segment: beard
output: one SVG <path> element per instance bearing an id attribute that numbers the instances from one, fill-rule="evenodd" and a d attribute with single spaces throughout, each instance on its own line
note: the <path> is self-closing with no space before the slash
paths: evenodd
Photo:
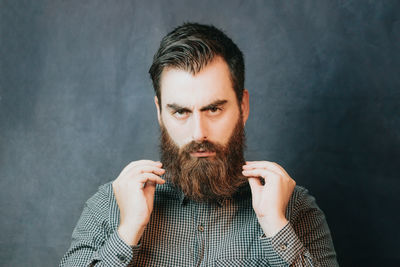
<path id="1" fill-rule="evenodd" d="M 163 124 L 161 122 L 161 142 L 160 146 L 161 160 L 163 167 L 166 171 L 164 176 L 166 180 L 170 182 L 184 193 L 189 198 L 196 201 L 202 201 L 213 200 L 218 201 L 230 198 L 245 184 L 247 184 L 248 179 L 242 175 L 242 167 L 245 163 L 244 157 L 245 139 L 244 127 L 241 114 L 228 142 L 225 146 L 205 140 L 201 143 L 193 141 L 180 148 L 172 140 Z M 194 157 L 190 154 L 200 150 L 207 152 L 215 152 L 215 156 L 209 157 Z"/>

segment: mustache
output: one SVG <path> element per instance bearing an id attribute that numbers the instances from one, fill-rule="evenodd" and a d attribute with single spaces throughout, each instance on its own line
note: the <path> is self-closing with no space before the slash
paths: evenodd
<path id="1" fill-rule="evenodd" d="M 192 141 L 188 144 L 187 144 L 182 148 L 181 153 L 194 153 L 199 151 L 206 152 L 219 152 L 222 150 L 222 146 L 214 143 L 210 141 L 206 140 L 205 140 L 201 142 Z"/>

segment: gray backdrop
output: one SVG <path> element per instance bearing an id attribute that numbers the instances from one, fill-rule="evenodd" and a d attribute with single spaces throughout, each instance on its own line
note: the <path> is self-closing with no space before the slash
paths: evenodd
<path id="1" fill-rule="evenodd" d="M 340 264 L 344 266 L 392 266 L 400 262 L 399 245 L 399 218 L 400 100 L 400 1 L 129 1 L 12 1 L 2 1 L 0 5 L 0 167 L 1 231 L 0 266 L 55 266 L 70 245 L 70 237 L 85 202 L 101 184 L 116 178 L 124 166 L 131 161 L 144 158 L 158 160 L 158 128 L 151 84 L 147 71 L 162 36 L 184 21 L 193 21 L 213 24 L 227 32 L 244 52 L 247 67 L 246 86 L 250 92 L 251 114 L 246 126 L 248 143 L 246 158 L 250 160 L 270 160 L 280 163 L 298 183 L 308 188 L 326 214 L 332 233 Z"/>

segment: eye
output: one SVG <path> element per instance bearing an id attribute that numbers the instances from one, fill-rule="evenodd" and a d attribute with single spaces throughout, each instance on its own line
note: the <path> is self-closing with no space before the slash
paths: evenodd
<path id="1" fill-rule="evenodd" d="M 178 119 L 184 119 L 188 117 L 189 112 L 187 110 L 183 110 L 184 109 L 180 110 L 177 110 L 172 113 L 173 116 Z"/>
<path id="2" fill-rule="evenodd" d="M 223 108 L 215 107 L 210 107 L 208 110 L 211 115 L 217 115 L 221 113 L 222 109 Z"/>

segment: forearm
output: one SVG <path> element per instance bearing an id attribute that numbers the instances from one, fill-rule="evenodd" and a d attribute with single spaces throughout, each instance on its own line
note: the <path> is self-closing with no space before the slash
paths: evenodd
<path id="1" fill-rule="evenodd" d="M 263 243 L 264 249 L 266 250 L 272 266 L 278 265 L 289 266 L 338 266 L 336 256 L 329 228 L 324 214 L 317 205 L 314 198 L 308 194 L 308 191 L 303 188 L 298 188 L 293 194 L 291 201 L 289 202 L 286 215 L 289 221 L 279 232 L 271 237 L 267 235 L 261 238 Z"/>
<path id="2" fill-rule="evenodd" d="M 139 248 L 139 246 L 130 247 L 119 237 L 117 232 L 113 233 L 109 239 L 105 241 L 103 245 L 99 247 L 94 247 L 88 243 L 81 242 L 73 243 L 71 247 L 61 261 L 60 266 L 117 266 L 121 267 L 126 266 L 131 263 L 136 259 Z"/>
<path id="3" fill-rule="evenodd" d="M 61 260 L 60 267 L 63 266 L 128 266 L 129 263 L 135 262 L 140 246 L 129 246 L 119 235 L 117 229 L 110 228 L 108 224 L 101 219 L 98 213 L 92 211 L 87 205 L 83 211 L 81 216 L 72 234 L 72 242 L 70 248 Z"/>
<path id="4" fill-rule="evenodd" d="M 307 266 L 311 267 L 322 266 L 318 258 L 314 257 L 310 252 L 303 244 L 297 235 L 290 223 L 288 223 L 273 237 L 261 237 L 263 244 L 264 248 L 267 252 L 269 263 L 270 261 L 271 266 Z M 328 265 L 324 264 L 323 266 L 338 266 L 333 263 Z"/>

